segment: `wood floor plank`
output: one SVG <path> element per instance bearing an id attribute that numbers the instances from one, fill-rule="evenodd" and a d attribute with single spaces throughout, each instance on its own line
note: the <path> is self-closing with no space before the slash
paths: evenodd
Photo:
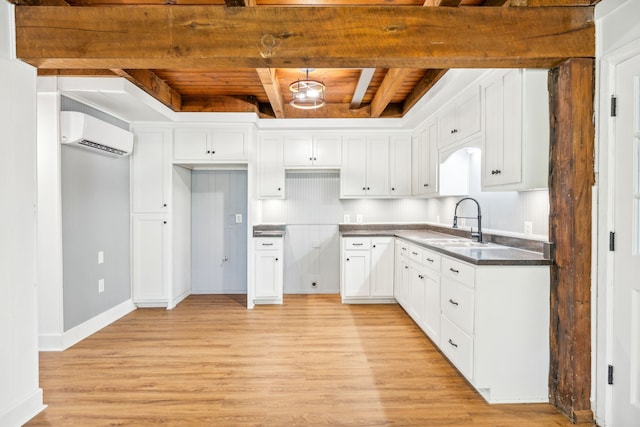
<path id="1" fill-rule="evenodd" d="M 287 295 L 283 306 L 258 306 L 253 310 L 247 310 L 242 296 L 198 295 L 188 298 L 173 310 L 139 309 L 62 353 L 40 353 L 40 381 L 48 408 L 26 425 L 31 426 L 431 426 L 502 426 L 534 427 L 569 426 L 570 422 L 548 404 L 487 405 L 398 305 L 342 305 L 337 295 Z"/>

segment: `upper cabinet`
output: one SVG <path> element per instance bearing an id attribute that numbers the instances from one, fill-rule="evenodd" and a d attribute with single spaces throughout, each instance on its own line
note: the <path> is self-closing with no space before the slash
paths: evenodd
<path id="1" fill-rule="evenodd" d="M 480 88 L 477 84 L 473 84 L 462 93 L 447 104 L 438 112 L 439 138 L 438 148 L 442 148 L 460 144 L 466 139 L 475 135 L 481 131 L 481 113 Z"/>
<path id="2" fill-rule="evenodd" d="M 288 135 L 284 137 L 284 166 L 287 168 L 311 168 L 315 167 L 324 168 L 340 168 L 342 161 L 342 135 L 322 134 L 316 135 Z"/>
<path id="3" fill-rule="evenodd" d="M 369 196 L 370 197 L 383 197 L 389 195 L 389 137 L 380 135 L 373 136 L 346 136 L 343 146 L 343 163 L 341 171 L 341 197 L 348 198 Z"/>
<path id="4" fill-rule="evenodd" d="M 258 197 L 262 199 L 272 198 L 283 199 L 285 195 L 285 178 L 283 160 L 283 137 L 278 135 L 261 135 L 259 143 L 258 180 Z"/>
<path id="5" fill-rule="evenodd" d="M 176 128 L 174 131 L 174 161 L 181 162 L 198 162 L 203 163 L 214 162 L 234 162 L 247 160 L 247 132 L 243 129 L 210 128 L 208 127 L 192 127 L 188 128 Z"/>
<path id="6" fill-rule="evenodd" d="M 413 135 L 412 148 L 412 195 L 417 196 L 434 195 L 438 193 L 438 183 L 437 179 L 438 175 L 437 122 L 436 117 L 432 117 Z"/>
<path id="7" fill-rule="evenodd" d="M 412 180 L 411 172 L 412 152 L 412 143 L 410 135 L 395 135 L 390 137 L 389 146 L 389 195 L 397 197 L 404 196 L 410 196 L 412 192 L 411 190 Z"/>
<path id="8" fill-rule="evenodd" d="M 492 73 L 482 82 L 485 134 L 482 161 L 482 190 L 487 191 L 523 190 L 547 187 L 548 177 L 549 115 L 548 105 L 547 70 L 501 70 Z"/>
<path id="9" fill-rule="evenodd" d="M 171 168 L 171 129 L 156 128 L 134 128 L 135 140 L 131 163 L 132 213 L 168 213 L 168 206 L 170 202 Z"/>

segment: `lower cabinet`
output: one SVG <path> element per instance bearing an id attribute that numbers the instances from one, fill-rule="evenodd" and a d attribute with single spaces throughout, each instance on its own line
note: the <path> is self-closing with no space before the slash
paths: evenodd
<path id="1" fill-rule="evenodd" d="M 169 291 L 170 287 L 169 274 L 169 229 L 165 215 L 148 214 L 134 215 L 132 223 L 133 234 L 132 238 L 133 254 L 133 263 L 132 267 L 133 275 L 133 302 L 139 307 L 168 307 L 170 299 Z"/>
<path id="2" fill-rule="evenodd" d="M 395 245 L 396 260 L 394 294 L 398 302 L 460 372 L 489 403 L 548 402 L 549 340 L 549 266 L 505 266 L 473 265 L 398 239 Z"/>
<path id="3" fill-rule="evenodd" d="M 255 296 L 254 303 L 259 304 L 282 304 L 283 300 L 283 238 L 265 237 L 255 238 Z"/>
<path id="4" fill-rule="evenodd" d="M 393 292 L 394 274 L 394 237 L 346 237 L 341 239 L 342 252 L 341 269 L 341 294 L 343 303 L 354 302 L 364 303 L 381 302 L 394 302 Z"/>

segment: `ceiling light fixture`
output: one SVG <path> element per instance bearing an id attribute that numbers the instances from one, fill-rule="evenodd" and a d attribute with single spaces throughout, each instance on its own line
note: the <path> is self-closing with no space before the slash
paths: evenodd
<path id="1" fill-rule="evenodd" d="M 291 92 L 291 101 L 288 103 L 293 107 L 301 109 L 314 109 L 319 108 L 325 105 L 325 85 L 321 82 L 309 79 L 309 72 L 315 70 L 312 68 L 307 68 L 302 70 L 306 72 L 306 79 L 300 79 L 290 84 L 289 89 Z"/>

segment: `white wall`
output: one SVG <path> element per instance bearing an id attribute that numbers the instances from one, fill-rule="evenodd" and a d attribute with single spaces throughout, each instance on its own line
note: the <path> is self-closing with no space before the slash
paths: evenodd
<path id="1" fill-rule="evenodd" d="M 0 344 L 0 426 L 19 426 L 43 409 L 42 394 L 38 380 L 37 322 L 36 253 L 36 156 L 36 74 L 35 69 L 14 59 L 13 5 L 0 1 L 0 127 L 2 131 L 0 165 L 0 198 L 2 205 L 0 212 Z"/>
<path id="2" fill-rule="evenodd" d="M 594 205 L 593 271 L 592 306 L 593 319 L 592 326 L 593 335 L 592 346 L 594 352 L 592 386 L 592 405 L 597 423 L 603 427 L 611 424 L 611 388 L 607 384 L 607 365 L 611 363 L 612 315 L 609 305 L 611 278 L 611 252 L 599 248 L 607 248 L 608 232 L 613 229 L 612 204 L 610 200 L 613 194 L 612 182 L 607 178 L 616 169 L 609 154 L 614 142 L 610 137 L 612 130 L 609 117 L 609 99 L 614 93 L 610 85 L 612 76 L 610 66 L 624 59 L 627 55 L 640 53 L 640 0 L 607 0 L 599 3 L 596 7 L 596 138 L 596 181 Z"/>

